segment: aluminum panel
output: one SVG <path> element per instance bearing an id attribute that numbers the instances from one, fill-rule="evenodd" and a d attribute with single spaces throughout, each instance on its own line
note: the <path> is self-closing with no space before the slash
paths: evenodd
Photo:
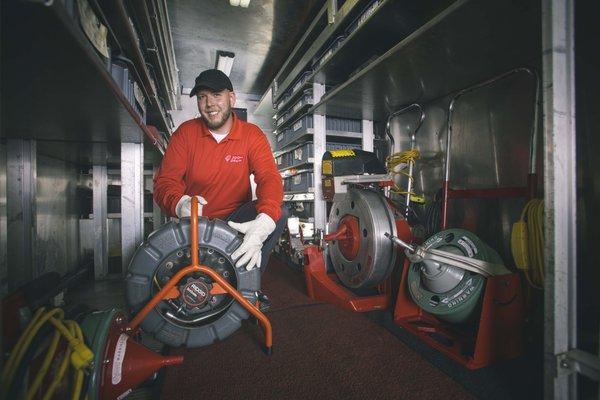
<path id="1" fill-rule="evenodd" d="M 452 146 L 451 187 L 457 188 L 526 186 L 529 167 L 529 146 L 534 110 L 535 82 L 528 74 L 517 74 L 494 85 L 477 90 L 457 100 L 453 117 L 454 133 Z M 500 253 L 505 262 L 513 264 L 509 246 L 511 224 L 518 219 L 525 199 L 507 200 L 449 200 L 449 226 L 470 229 Z M 415 137 L 415 146 L 421 153 L 414 168 L 414 193 L 423 194 L 429 202 L 441 187 L 444 177 L 444 160 L 446 149 L 447 127 L 447 110 L 453 94 L 423 106 L 425 118 Z M 411 149 L 411 136 L 418 125 L 420 113 L 415 108 L 392 119 L 390 124 L 395 153 Z M 398 176 L 395 182 L 406 189 L 408 180 L 403 176 Z"/>
<path id="2" fill-rule="evenodd" d="M 451 187 L 455 189 L 470 188 L 515 187 L 525 187 L 527 183 L 527 176 L 529 169 L 529 149 L 531 142 L 531 131 L 534 119 L 535 81 L 529 74 L 517 74 L 467 94 L 456 101 L 452 120 L 453 130 L 451 148 L 450 177 Z"/>
<path id="3" fill-rule="evenodd" d="M 55 159 L 39 156 L 37 160 L 38 170 L 36 184 L 37 188 L 36 243 L 40 272 L 56 271 L 63 275 L 76 269 L 79 265 L 79 229 L 76 186 L 78 174 L 77 166 Z"/>
<path id="4" fill-rule="evenodd" d="M 108 248 L 107 225 L 107 213 L 108 209 L 107 200 L 107 167 L 104 165 L 94 165 L 92 169 L 93 179 L 93 225 L 94 265 L 95 279 L 105 278 L 108 273 Z"/>
<path id="5" fill-rule="evenodd" d="M 7 185 L 7 168 L 6 145 L 0 142 L 0 297 L 4 297 L 8 292 L 7 249 Z"/>
<path id="6" fill-rule="evenodd" d="M 143 144 L 131 143 L 122 143 L 121 149 L 121 220 L 122 272 L 125 272 L 136 248 L 143 242 L 143 224 L 144 208 L 143 195 L 144 191 L 143 150 Z"/>
<path id="7" fill-rule="evenodd" d="M 36 277 L 39 271 L 35 262 L 35 235 L 36 229 L 35 220 L 36 160 L 36 142 L 31 140 L 9 139 L 7 143 L 7 231 L 11 233 L 7 237 L 7 259 L 10 266 L 8 270 L 8 285 L 11 290 Z"/>

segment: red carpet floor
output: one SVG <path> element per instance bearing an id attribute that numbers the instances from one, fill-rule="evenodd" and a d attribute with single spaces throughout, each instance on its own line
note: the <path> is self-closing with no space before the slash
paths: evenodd
<path id="1" fill-rule="evenodd" d="M 472 398 L 460 385 L 438 370 L 384 329 L 362 315 L 348 312 L 331 305 L 316 302 L 305 296 L 303 275 L 272 259 L 263 281 L 263 290 L 271 297 L 272 307 L 268 313 L 274 332 L 274 354 L 268 358 L 262 351 L 263 337 L 259 327 L 248 322 L 238 331 L 221 343 L 199 349 L 174 349 L 172 353 L 186 355 L 184 364 L 166 369 L 161 398 L 174 400 L 197 399 L 398 399 L 467 399 Z"/>

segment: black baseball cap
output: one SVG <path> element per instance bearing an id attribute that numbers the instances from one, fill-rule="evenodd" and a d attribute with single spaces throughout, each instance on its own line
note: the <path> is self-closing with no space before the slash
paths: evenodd
<path id="1" fill-rule="evenodd" d="M 194 88 L 190 91 L 190 97 L 195 96 L 199 90 L 203 88 L 207 88 L 216 91 L 221 91 L 227 89 L 233 92 L 233 87 L 231 82 L 227 75 L 221 71 L 217 69 L 209 69 L 202 72 L 198 75 L 195 80 L 195 84 Z"/>

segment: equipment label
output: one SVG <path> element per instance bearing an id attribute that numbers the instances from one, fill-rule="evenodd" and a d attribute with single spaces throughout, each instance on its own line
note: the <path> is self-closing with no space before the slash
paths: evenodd
<path id="1" fill-rule="evenodd" d="M 352 150 L 331 150 L 330 152 L 331 156 L 335 158 L 340 157 L 353 157 L 355 156 L 355 152 Z"/>
<path id="2" fill-rule="evenodd" d="M 125 356 L 126 351 L 127 343 L 129 336 L 125 334 L 121 334 L 117 342 L 115 349 L 113 361 L 112 372 L 112 377 L 111 381 L 113 385 L 120 383 L 122 376 L 122 367 Z"/>
<path id="3" fill-rule="evenodd" d="M 121 400 L 125 398 L 126 396 L 132 392 L 132 389 L 128 389 L 128 390 L 124 392 L 124 393 L 117 397 L 117 400 Z"/>
<path id="4" fill-rule="evenodd" d="M 469 257 L 473 258 L 478 252 L 477 248 L 475 245 L 472 240 L 465 236 L 464 236 L 459 239 L 457 243 L 467 252 L 468 257 Z"/>

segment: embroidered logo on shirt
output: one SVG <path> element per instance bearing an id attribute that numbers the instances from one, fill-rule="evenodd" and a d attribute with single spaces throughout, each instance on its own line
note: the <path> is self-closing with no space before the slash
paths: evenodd
<path id="1" fill-rule="evenodd" d="M 225 160 L 226 162 L 235 163 L 241 163 L 243 160 L 243 156 L 241 155 L 227 155 L 225 156 Z"/>

